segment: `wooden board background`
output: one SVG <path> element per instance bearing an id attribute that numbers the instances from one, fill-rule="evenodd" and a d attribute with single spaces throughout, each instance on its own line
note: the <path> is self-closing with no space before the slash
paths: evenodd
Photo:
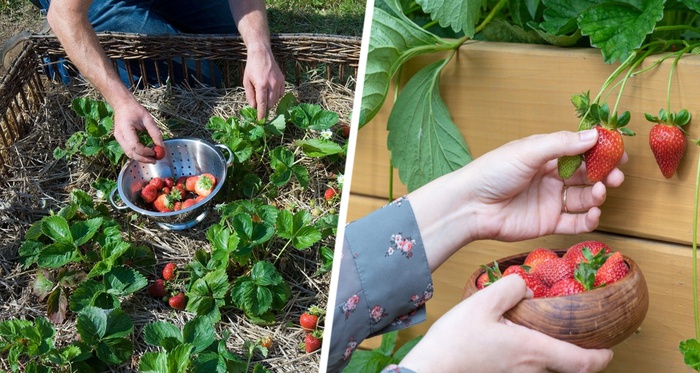
<path id="1" fill-rule="evenodd" d="M 650 294 L 650 306 L 647 316 L 638 333 L 613 348 L 615 357 L 605 372 L 688 372 L 678 348 L 679 342 L 693 336 L 692 273 L 691 240 L 695 175 L 699 152 L 693 140 L 698 138 L 698 126 L 692 122 L 686 128 L 691 139 L 686 155 L 677 175 L 667 181 L 659 172 L 648 145 L 648 132 L 651 126 L 643 117 L 644 111 L 656 114 L 666 101 L 666 87 L 670 64 L 665 64 L 629 81 L 620 105 L 621 111 L 630 110 L 633 119 L 628 126 L 638 135 L 624 140 L 631 161 L 621 167 L 627 178 L 622 187 L 609 190 L 599 229 L 593 233 L 577 236 L 550 236 L 519 243 L 504 243 L 493 241 L 474 242 L 458 252 L 433 274 L 436 295 L 428 304 L 428 321 L 399 333 L 399 344 L 424 333 L 434 321 L 459 301 L 464 283 L 478 266 L 504 256 L 531 250 L 539 246 L 561 248 L 585 239 L 599 239 L 636 260 L 645 275 Z M 443 98 L 475 157 L 512 140 L 533 134 L 576 129 L 578 121 L 569 100 L 572 94 L 590 90 L 594 96 L 615 66 L 603 64 L 598 51 L 590 49 L 565 49 L 543 46 L 478 42 L 464 45 L 442 74 L 441 91 Z M 373 120 L 358 132 L 347 219 L 352 222 L 387 202 L 389 191 L 389 154 L 386 148 L 386 122 L 392 106 L 388 102 Z M 688 108 L 697 122 L 700 118 L 700 85 L 696 83 L 700 72 L 700 55 L 682 59 L 674 76 L 672 88 L 672 111 Z M 405 67 L 404 76 L 408 76 L 440 56 L 418 57 Z M 393 197 L 407 193 L 395 170 Z M 380 341 L 378 337 L 364 342 L 363 348 L 377 347 Z"/>

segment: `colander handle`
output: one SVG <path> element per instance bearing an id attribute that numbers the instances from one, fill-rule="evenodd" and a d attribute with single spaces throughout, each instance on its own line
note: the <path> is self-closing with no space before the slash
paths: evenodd
<path id="1" fill-rule="evenodd" d="M 114 188 L 110 194 L 109 197 L 110 201 L 112 205 L 115 209 L 120 210 L 128 209 L 128 206 L 124 205 L 125 206 L 118 206 L 115 201 L 114 198 L 115 193 L 117 192 L 118 188 Z"/>
<path id="2" fill-rule="evenodd" d="M 228 152 L 229 156 L 226 162 L 228 168 L 229 167 L 232 165 L 234 154 L 226 145 L 221 144 L 217 144 L 215 145 L 217 148 L 224 149 Z"/>

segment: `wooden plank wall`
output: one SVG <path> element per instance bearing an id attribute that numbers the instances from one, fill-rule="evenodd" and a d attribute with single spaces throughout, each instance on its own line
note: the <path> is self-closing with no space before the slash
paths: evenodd
<path id="1" fill-rule="evenodd" d="M 624 140 L 631 161 L 621 167 L 627 178 L 622 187 L 609 190 L 598 232 L 578 236 L 551 236 L 525 242 L 508 244 L 492 241 L 475 242 L 462 249 L 434 273 L 435 296 L 428 304 L 428 322 L 401 332 L 399 340 L 403 342 L 426 332 L 431 323 L 460 300 L 464 283 L 478 266 L 504 256 L 531 250 L 539 246 L 561 248 L 585 239 L 600 239 L 633 258 L 644 272 L 650 292 L 650 306 L 647 316 L 638 333 L 614 348 L 615 357 L 605 372 L 688 372 L 677 347 L 679 342 L 693 336 L 693 318 L 691 272 L 691 240 L 695 173 L 699 151 L 693 141 L 698 138 L 700 115 L 700 86 L 696 82 L 700 72 L 700 56 L 681 59 L 672 83 L 672 111 L 686 107 L 695 118 L 687 128 L 691 142 L 677 175 L 668 181 L 660 174 L 648 145 L 649 123 L 644 120 L 644 111 L 656 114 L 665 104 L 669 62 L 630 80 L 620 103 L 620 110 L 630 110 L 633 119 L 628 126 L 638 135 Z M 603 64 L 598 51 L 589 49 L 562 49 L 544 46 L 478 42 L 464 45 L 442 74 L 441 87 L 443 98 L 475 157 L 512 140 L 533 134 L 576 129 L 578 121 L 569 100 L 572 94 L 590 90 L 594 96 L 615 66 Z M 387 202 L 389 185 L 389 154 L 386 148 L 386 122 L 392 104 L 387 103 L 376 117 L 358 132 L 347 221 L 358 219 Z M 438 57 L 416 57 L 405 69 L 404 76 L 409 76 Z M 395 172 L 393 193 L 395 198 L 407 192 Z M 372 348 L 378 345 L 379 338 L 364 342 L 363 347 Z"/>

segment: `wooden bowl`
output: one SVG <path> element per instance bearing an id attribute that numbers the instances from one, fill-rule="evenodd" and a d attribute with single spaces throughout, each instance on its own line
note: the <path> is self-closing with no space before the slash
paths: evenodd
<path id="1" fill-rule="evenodd" d="M 630 269 L 625 277 L 609 285 L 581 293 L 558 297 L 523 299 L 503 316 L 515 323 L 541 332 L 557 339 L 586 348 L 609 348 L 623 341 L 637 330 L 645 318 L 648 307 L 648 291 L 644 277 L 640 269 L 631 258 L 623 256 Z M 510 265 L 523 263 L 527 253 L 522 253 L 497 260 L 502 272 Z M 477 292 L 476 280 L 485 270 L 481 268 L 471 276 L 464 289 L 463 299 Z M 556 250 L 560 257 L 564 254 L 564 250 Z"/>

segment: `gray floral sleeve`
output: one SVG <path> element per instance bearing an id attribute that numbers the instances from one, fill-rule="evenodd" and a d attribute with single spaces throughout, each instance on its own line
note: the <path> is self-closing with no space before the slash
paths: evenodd
<path id="1" fill-rule="evenodd" d="M 407 198 L 401 198 L 346 226 L 340 268 L 338 276 L 335 310 L 333 320 L 327 372 L 340 372 L 347 364 L 354 350 L 366 338 L 414 325 L 425 320 L 425 302 L 432 297 L 433 287 L 431 275 L 423 245 L 412 208 Z M 386 371 L 407 372 L 407 370 L 388 366 Z"/>

